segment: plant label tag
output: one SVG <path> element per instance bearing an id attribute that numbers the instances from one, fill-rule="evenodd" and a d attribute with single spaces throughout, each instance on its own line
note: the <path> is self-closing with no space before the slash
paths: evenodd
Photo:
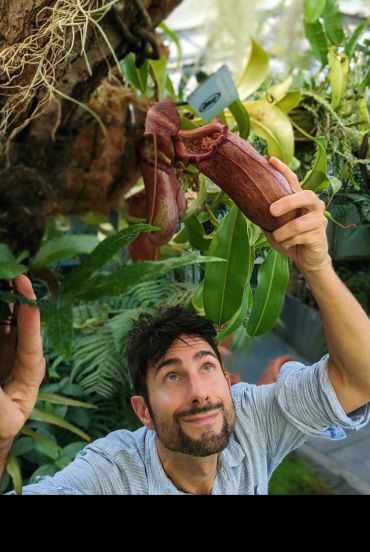
<path id="1" fill-rule="evenodd" d="M 224 64 L 212 75 L 197 88 L 187 99 L 189 103 L 199 114 L 204 121 L 208 123 L 224 109 L 237 100 L 239 96 L 229 68 Z"/>

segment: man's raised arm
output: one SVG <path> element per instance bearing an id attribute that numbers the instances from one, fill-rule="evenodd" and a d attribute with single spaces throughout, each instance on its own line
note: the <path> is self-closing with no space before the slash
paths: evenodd
<path id="1" fill-rule="evenodd" d="M 5 470 L 12 443 L 34 408 L 39 388 L 45 374 L 45 361 L 43 355 L 40 331 L 40 315 L 38 309 L 20 305 L 17 314 L 17 326 L 13 328 L 7 325 L 1 325 L 0 347 L 0 478 Z M 27 277 L 20 276 L 15 279 L 16 290 L 21 294 L 30 299 L 35 299 L 31 283 Z"/>
<path id="2" fill-rule="evenodd" d="M 347 414 L 370 401 L 370 320 L 360 305 L 333 270 L 331 260 L 328 254 L 328 245 L 326 233 L 327 220 L 323 213 L 326 205 L 311 191 L 300 189 L 296 175 L 277 159 L 273 157 L 270 161 L 273 166 L 285 175 L 295 193 L 285 197 L 272 204 L 270 208 L 272 214 L 278 216 L 298 208 L 302 209 L 302 215 L 267 235 L 271 245 L 281 253 L 294 261 L 304 276 L 318 304 L 322 316 L 329 354 L 328 374 L 339 401 Z"/>

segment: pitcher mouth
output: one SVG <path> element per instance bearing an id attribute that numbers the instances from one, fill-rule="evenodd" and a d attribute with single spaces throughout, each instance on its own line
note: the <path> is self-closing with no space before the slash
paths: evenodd
<path id="1" fill-rule="evenodd" d="M 180 130 L 177 135 L 173 137 L 176 157 L 186 164 L 193 162 L 198 162 L 211 156 L 216 148 L 225 141 L 228 133 L 228 127 L 219 121 L 215 122 L 193 130 Z"/>

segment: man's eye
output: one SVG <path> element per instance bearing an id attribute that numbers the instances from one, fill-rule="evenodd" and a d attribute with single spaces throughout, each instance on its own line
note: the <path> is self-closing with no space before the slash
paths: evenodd
<path id="1" fill-rule="evenodd" d="M 207 364 L 203 366 L 203 369 L 207 372 L 212 372 L 214 370 L 214 366 L 210 364 Z"/>
<path id="2" fill-rule="evenodd" d="M 176 382 L 178 379 L 178 375 L 174 373 L 170 373 L 165 376 L 165 381 L 172 382 Z"/>

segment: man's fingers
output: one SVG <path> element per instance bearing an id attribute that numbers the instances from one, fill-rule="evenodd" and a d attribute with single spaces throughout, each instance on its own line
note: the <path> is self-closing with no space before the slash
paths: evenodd
<path id="1" fill-rule="evenodd" d="M 315 193 L 309 190 L 304 190 L 291 195 L 286 196 L 271 204 L 270 211 L 274 216 L 280 216 L 291 211 L 301 208 L 303 208 L 307 211 L 317 211 L 321 213 L 325 210 L 325 203 L 321 200 L 318 197 Z"/>
<path id="2" fill-rule="evenodd" d="M 289 169 L 289 167 L 277 158 L 273 156 L 269 158 L 269 163 L 276 169 L 285 176 L 291 187 L 294 192 L 298 192 L 302 190 L 299 184 L 298 179 L 295 173 Z"/>
<path id="3" fill-rule="evenodd" d="M 321 228 L 326 229 L 327 220 L 318 213 L 314 212 L 315 213 L 309 213 L 293 220 L 289 222 L 283 226 L 277 229 L 272 233 L 273 237 L 276 242 L 280 243 L 293 237 L 299 234 L 308 233 L 306 232 L 314 231 Z"/>
<path id="4" fill-rule="evenodd" d="M 319 230 L 314 230 L 316 231 L 302 233 L 294 236 L 279 243 L 279 244 L 283 249 L 287 250 L 295 246 L 299 245 L 314 246 L 323 243 L 325 239 L 325 235 L 323 231 Z"/>
<path id="5" fill-rule="evenodd" d="M 32 386 L 39 386 L 44 376 L 45 366 L 45 362 L 43 358 L 42 345 L 40 330 L 40 313 L 38 308 L 25 305 L 19 305 L 17 322 L 18 330 L 17 357 L 13 374 L 15 379 Z M 15 284 L 18 292 L 29 299 L 36 299 L 30 280 L 26 277 L 22 275 L 15 279 Z"/>

